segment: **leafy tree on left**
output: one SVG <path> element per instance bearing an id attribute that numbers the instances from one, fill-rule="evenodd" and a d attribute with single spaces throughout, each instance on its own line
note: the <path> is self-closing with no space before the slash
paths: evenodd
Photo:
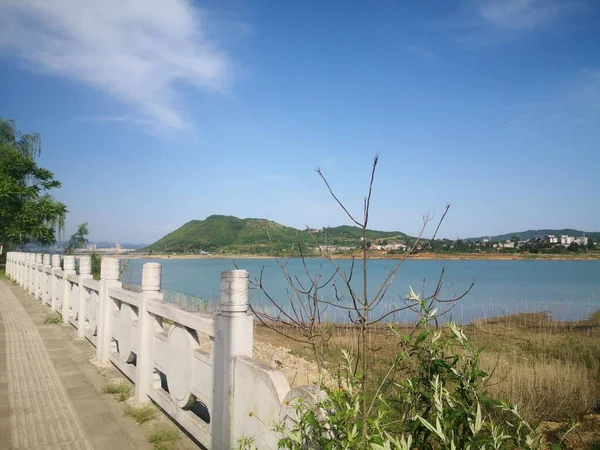
<path id="1" fill-rule="evenodd" d="M 34 158 L 39 154 L 39 134 L 18 134 L 13 123 L 0 119 L 0 242 L 6 249 L 21 248 L 28 243 L 36 243 L 42 246 L 53 245 L 56 241 L 56 233 L 64 227 L 67 209 L 65 204 L 56 200 L 50 192 L 61 185 L 52 172 L 38 166 Z"/>

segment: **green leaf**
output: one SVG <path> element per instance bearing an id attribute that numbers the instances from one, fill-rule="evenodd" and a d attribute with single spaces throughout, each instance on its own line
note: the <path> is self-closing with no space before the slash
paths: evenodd
<path id="1" fill-rule="evenodd" d="M 427 331 L 422 331 L 417 338 L 414 345 L 417 346 L 426 339 L 429 334 L 429 332 Z"/>

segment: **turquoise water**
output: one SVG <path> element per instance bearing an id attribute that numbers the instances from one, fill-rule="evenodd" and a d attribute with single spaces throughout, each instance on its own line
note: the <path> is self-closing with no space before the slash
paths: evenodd
<path id="1" fill-rule="evenodd" d="M 473 319 L 526 312 L 548 312 L 558 320 L 579 320 L 600 309 L 600 261 L 513 261 L 445 260 L 413 260 L 403 263 L 376 312 L 381 315 L 401 306 L 410 286 L 417 292 L 421 292 L 425 280 L 425 294 L 431 294 L 434 290 L 443 267 L 445 271 L 442 299 L 449 299 L 464 292 L 474 280 L 475 285 L 469 294 L 458 302 L 446 317 L 464 323 Z M 193 295 L 214 303 L 219 299 L 220 272 L 235 268 L 233 260 L 221 259 L 168 260 L 132 260 L 122 279 L 135 283 L 141 283 L 141 267 L 144 262 L 154 261 L 163 264 L 163 287 Z M 290 308 L 289 294 L 291 290 L 281 270 L 274 259 L 238 259 L 236 265 L 257 277 L 264 266 L 263 283 L 270 296 L 286 309 Z M 396 262 L 391 260 L 371 260 L 369 264 L 369 292 L 374 293 Z M 306 261 L 308 271 L 313 276 L 320 272 L 323 281 L 333 275 L 334 270 L 329 262 L 323 259 L 310 259 Z M 308 280 L 301 259 L 288 260 L 286 270 L 306 285 Z M 269 303 L 258 289 L 251 289 L 250 302 L 258 309 L 269 308 Z M 329 307 L 325 314 L 329 320 L 348 321 L 347 313 Z M 415 316 L 411 311 L 403 311 L 387 318 L 396 321 L 411 321 Z M 352 283 L 358 289 L 362 287 L 362 267 L 357 264 Z M 334 289 L 330 286 L 321 290 L 323 297 L 335 302 Z M 350 270 L 351 261 L 341 260 L 337 262 L 346 273 Z M 342 291 L 343 286 L 336 276 L 338 290 Z M 347 295 L 340 303 L 345 304 L 350 299 Z M 298 300 L 294 300 L 294 305 L 299 306 Z"/>

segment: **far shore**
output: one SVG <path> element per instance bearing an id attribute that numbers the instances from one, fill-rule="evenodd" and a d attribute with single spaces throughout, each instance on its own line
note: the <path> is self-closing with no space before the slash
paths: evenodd
<path id="1" fill-rule="evenodd" d="M 435 253 L 419 253 L 408 256 L 408 259 L 415 260 L 555 260 L 559 261 L 568 260 L 600 260 L 600 253 L 596 252 L 592 253 L 570 254 L 528 254 L 516 253 L 512 254 L 508 253 L 455 253 L 451 254 Z M 186 254 L 111 254 L 106 256 L 120 257 L 126 259 L 175 259 L 179 260 L 184 259 L 274 259 L 274 256 L 266 255 L 238 254 L 220 254 L 208 255 Z M 393 255 L 382 252 L 370 252 L 368 255 L 370 259 L 382 259 L 399 260 L 405 258 L 403 254 Z M 359 259 L 363 256 L 357 253 L 353 254 L 331 254 L 330 256 L 335 259 Z M 306 258 L 324 258 L 320 255 L 314 256 L 310 255 Z M 287 258 L 287 256 L 281 256 L 280 258 Z"/>

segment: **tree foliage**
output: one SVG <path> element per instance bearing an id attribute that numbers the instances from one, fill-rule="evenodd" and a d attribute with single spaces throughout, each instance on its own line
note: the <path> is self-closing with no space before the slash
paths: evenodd
<path id="1" fill-rule="evenodd" d="M 61 184 L 51 171 L 39 167 L 34 159 L 39 152 L 39 136 L 18 134 L 12 123 L 0 119 L 0 243 L 9 248 L 17 246 L 22 248 L 25 244 L 33 242 L 43 246 L 55 244 L 57 231 L 63 228 L 67 210 L 66 205 L 56 200 L 50 193 L 53 189 L 60 188 Z"/>
<path id="2" fill-rule="evenodd" d="M 89 242 L 87 238 L 89 231 L 87 222 L 86 222 L 79 225 L 77 231 L 71 236 L 65 249 L 65 254 L 69 255 L 73 254 L 74 250 L 84 248 Z"/>

